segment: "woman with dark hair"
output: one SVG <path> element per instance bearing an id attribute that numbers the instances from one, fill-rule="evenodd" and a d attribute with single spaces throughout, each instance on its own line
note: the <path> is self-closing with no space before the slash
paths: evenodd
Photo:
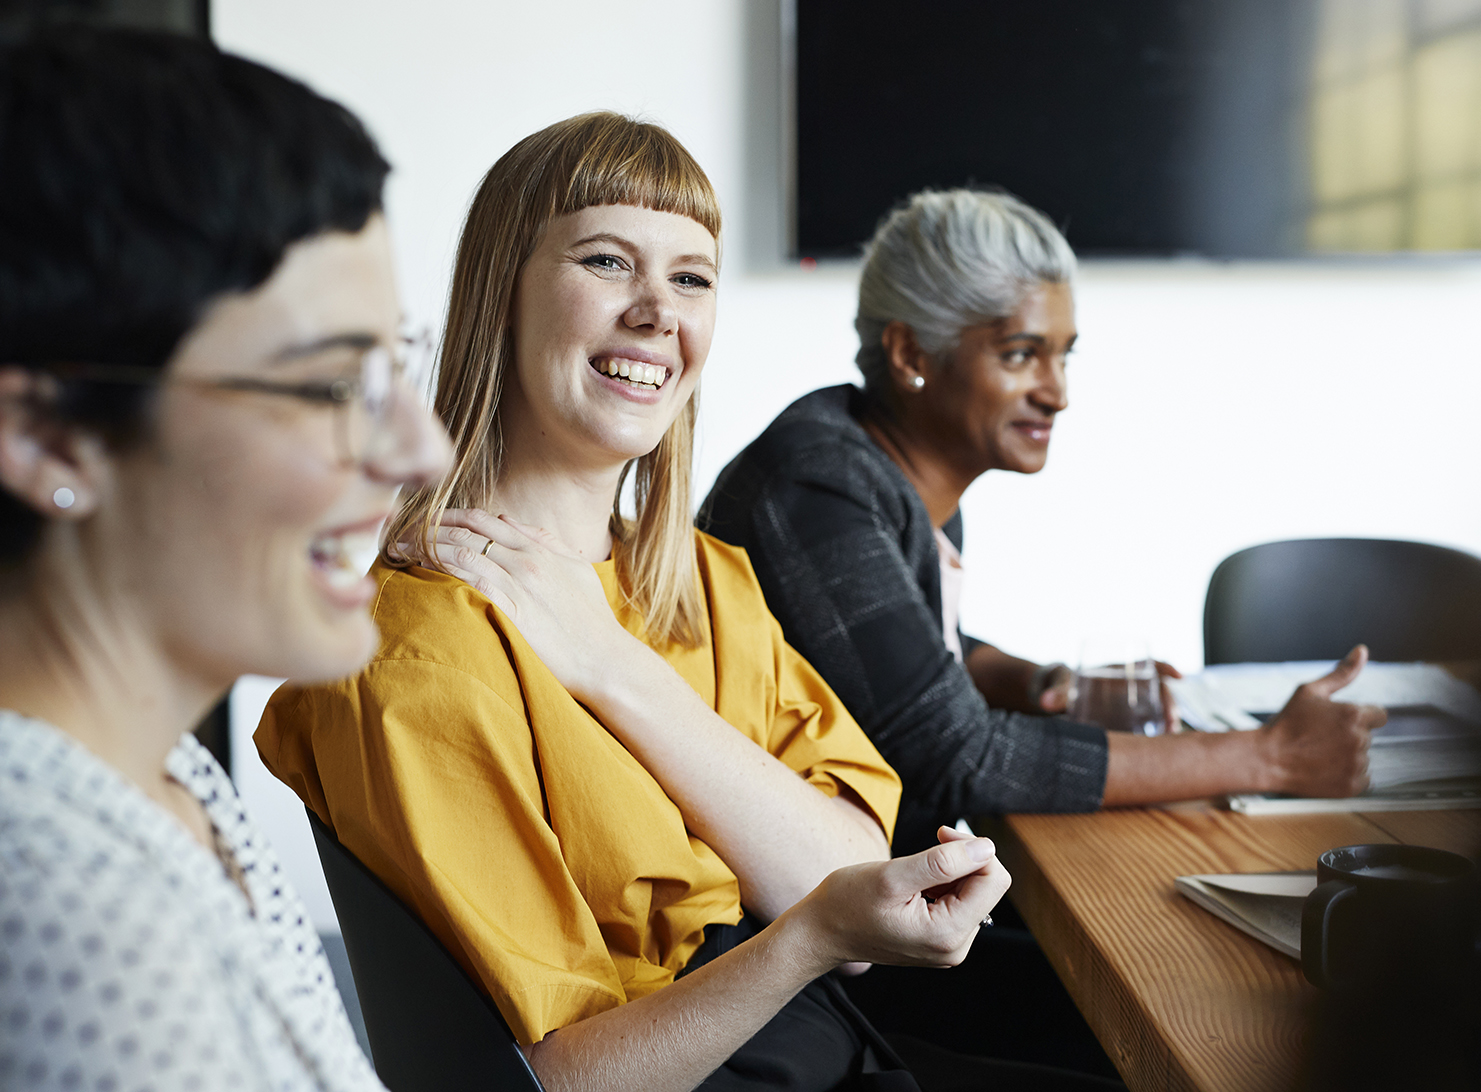
<path id="1" fill-rule="evenodd" d="M 436 402 L 456 445 L 452 474 L 408 498 L 391 525 L 388 554 L 373 570 L 383 647 L 361 674 L 340 684 L 284 688 L 273 697 L 255 738 L 267 764 L 410 906 L 491 994 L 550 1089 L 919 1088 L 890 1048 L 848 1002 L 829 972 L 857 960 L 944 966 L 958 963 L 1009 882 L 990 841 L 939 831 L 940 844 L 914 857 L 886 861 L 899 783 L 816 672 L 783 641 L 743 553 L 692 530 L 688 489 L 696 390 L 715 320 L 720 214 L 710 183 L 684 148 L 661 127 L 598 113 L 558 123 L 521 141 L 491 168 L 474 198 L 458 250 Z M 1060 1087 L 1049 1072 L 1022 1073 L 960 1058 L 969 1087 Z"/>
<path id="2" fill-rule="evenodd" d="M 360 125 L 345 110 L 278 74 L 185 38 L 72 30 L 0 53 L 0 612 L 0 1087 L 50 1089 L 380 1089 L 354 1038 L 311 923 L 220 767 L 188 732 L 244 672 L 323 680 L 357 669 L 376 645 L 361 558 L 402 484 L 417 486 L 446 467 L 447 438 L 408 390 L 381 193 L 387 166 Z"/>

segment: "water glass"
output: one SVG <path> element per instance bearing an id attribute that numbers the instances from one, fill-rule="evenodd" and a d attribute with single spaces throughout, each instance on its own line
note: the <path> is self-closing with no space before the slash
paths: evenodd
<path id="1" fill-rule="evenodd" d="M 1075 720 L 1098 725 L 1110 731 L 1124 731 L 1143 736 L 1160 736 L 1165 728 L 1160 678 L 1146 642 L 1130 638 L 1096 638 L 1083 644 L 1068 713 Z"/>

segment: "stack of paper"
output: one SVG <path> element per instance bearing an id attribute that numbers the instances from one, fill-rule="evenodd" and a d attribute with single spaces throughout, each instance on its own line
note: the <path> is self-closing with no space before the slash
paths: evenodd
<path id="1" fill-rule="evenodd" d="M 1231 796 L 1230 806 L 1244 812 L 1359 810 L 1410 810 L 1481 806 L 1481 692 L 1434 664 L 1369 664 L 1355 682 L 1335 695 L 1336 700 L 1383 705 L 1389 710 L 1389 723 L 1374 733 L 1369 756 L 1370 791 L 1362 796 L 1346 800 L 1303 800 L 1267 795 Z M 1217 732 L 1253 729 L 1282 708 L 1298 686 L 1324 675 L 1335 665 L 1329 661 L 1296 663 L 1216 665 L 1186 679 L 1170 681 L 1184 720 L 1197 730 Z"/>
<path id="2" fill-rule="evenodd" d="M 1202 875 L 1178 877 L 1175 882 L 1178 892 L 1228 923 L 1293 958 L 1300 959 L 1301 918 L 1305 899 L 1317 885 L 1315 871 L 1275 873 Z"/>

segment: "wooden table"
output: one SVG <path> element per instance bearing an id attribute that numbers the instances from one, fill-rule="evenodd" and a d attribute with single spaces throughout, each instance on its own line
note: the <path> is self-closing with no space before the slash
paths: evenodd
<path id="1" fill-rule="evenodd" d="M 1310 869 L 1324 850 L 1347 844 L 1401 842 L 1436 846 L 1475 857 L 1481 849 L 1481 810 L 1248 817 L 1201 802 L 1154 808 L 1121 809 L 1085 815 L 1013 816 L 986 825 L 1013 877 L 1011 897 L 1132 1092 L 1167 1089 L 1206 1092 L 1283 1092 L 1294 1087 L 1314 989 L 1304 982 L 1298 964 L 1219 920 L 1174 891 L 1176 875 Z"/>

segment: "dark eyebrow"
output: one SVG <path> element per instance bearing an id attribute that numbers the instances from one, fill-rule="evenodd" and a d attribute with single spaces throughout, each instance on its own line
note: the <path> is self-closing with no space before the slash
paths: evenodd
<path id="1" fill-rule="evenodd" d="M 374 348 L 381 341 L 376 335 L 366 332 L 356 332 L 331 335 L 316 339 L 287 346 L 273 355 L 272 360 L 276 362 L 284 362 L 314 356 L 332 349 L 347 348 L 364 351 Z"/>
<path id="2" fill-rule="evenodd" d="M 608 232 L 601 232 L 583 238 L 571 244 L 573 249 L 592 243 L 610 243 L 617 244 L 632 250 L 638 249 L 631 241 L 619 235 Z M 718 269 L 713 259 L 703 254 L 696 253 L 679 256 L 674 264 L 702 264 L 712 271 Z"/>

